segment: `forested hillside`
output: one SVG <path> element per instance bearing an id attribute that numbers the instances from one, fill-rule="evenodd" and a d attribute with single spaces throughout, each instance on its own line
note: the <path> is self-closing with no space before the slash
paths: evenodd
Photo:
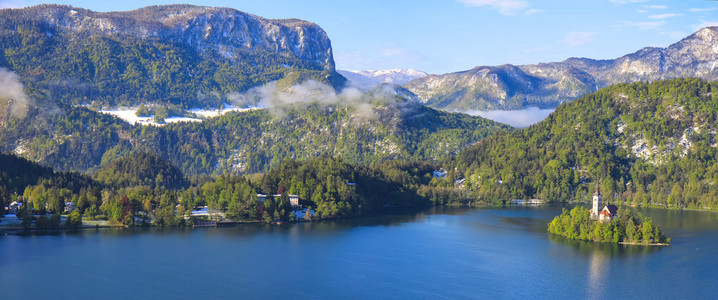
<path id="1" fill-rule="evenodd" d="M 43 91 L 51 100 L 67 104 L 93 104 L 99 107 L 134 106 L 144 103 L 170 103 L 184 108 L 197 107 L 218 107 L 227 101 L 228 95 L 275 80 L 295 81 L 313 79 L 341 88 L 345 79 L 335 71 L 330 41 L 323 30 L 315 24 L 299 20 L 270 20 L 226 8 L 213 8 L 184 5 L 154 6 L 127 12 L 102 13 L 60 5 L 40 5 L 21 9 L 0 9 L 0 68 L 7 68 L 17 73 L 28 87 Z"/>
<path id="2" fill-rule="evenodd" d="M 186 174 L 252 173 L 264 171 L 288 158 L 305 159 L 327 154 L 358 163 L 371 163 L 400 158 L 438 160 L 454 155 L 464 148 L 497 131 L 510 130 L 508 126 L 478 117 L 438 111 L 404 99 L 397 95 L 391 96 L 366 95 L 352 102 L 323 103 L 314 101 L 305 103 L 287 104 L 266 109 L 230 113 L 198 123 L 181 123 L 146 127 L 130 125 L 119 119 L 81 107 L 62 106 L 52 110 L 42 107 L 33 107 L 24 119 L 10 118 L 5 126 L 0 127 L 0 151 L 13 152 L 58 170 L 68 170 L 85 172 L 137 151 L 157 154 L 169 160 Z"/>
<path id="3" fill-rule="evenodd" d="M 417 194 L 418 189 L 431 190 L 431 172 L 439 166 L 434 163 L 411 161 L 386 162 L 372 166 L 353 164 L 340 159 L 324 156 L 301 161 L 287 159 L 254 182 L 242 176 L 236 175 L 204 176 L 194 177 L 191 183 L 167 161 L 155 155 L 144 153 L 136 153 L 114 161 L 89 177 L 73 173 L 55 172 L 13 155 L 0 154 L 0 204 L 8 204 L 14 200 L 24 202 L 26 210 L 18 212 L 28 228 L 34 219 L 30 211 L 41 214 L 34 226 L 40 228 L 57 226 L 66 203 L 71 201 L 77 210 L 75 220 L 82 216 L 88 219 L 107 219 L 114 224 L 167 226 L 182 225 L 195 220 L 190 214 L 191 210 L 205 205 L 216 214 L 216 218 L 238 221 L 285 221 L 294 220 L 288 194 L 298 194 L 301 200 L 301 205 L 315 212 L 313 218 L 340 218 L 361 216 L 389 208 L 418 208 L 432 205 L 431 199 Z M 257 198 L 258 192 L 270 195 L 263 203 Z M 12 168 L 22 168 L 28 172 L 17 172 Z M 51 213 L 50 223 L 44 213 Z"/>
<path id="4" fill-rule="evenodd" d="M 545 120 L 524 130 L 497 134 L 462 152 L 454 163 L 466 180 L 466 185 L 476 197 L 497 200 L 521 198 L 537 198 L 549 201 L 586 200 L 598 180 L 605 200 L 612 202 L 626 201 L 641 204 L 665 205 L 673 207 L 718 208 L 717 194 L 718 166 L 716 159 L 716 115 L 718 111 L 718 83 L 692 79 L 676 79 L 649 83 L 619 84 L 582 97 L 573 102 L 561 105 Z"/>

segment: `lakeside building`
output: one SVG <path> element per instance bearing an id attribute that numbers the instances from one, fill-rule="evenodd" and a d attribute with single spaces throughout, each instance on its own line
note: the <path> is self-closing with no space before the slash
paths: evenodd
<path id="1" fill-rule="evenodd" d="M 75 208 L 75 204 L 69 201 L 67 202 L 65 202 L 64 211 L 64 213 L 70 213 L 74 211 L 76 207 Z"/>
<path id="2" fill-rule="evenodd" d="M 601 208 L 602 197 L 597 184 L 596 190 L 593 196 L 592 203 L 592 207 L 590 213 L 591 218 L 595 221 L 610 221 L 616 217 L 617 212 L 618 208 L 614 205 L 608 204 L 604 206 L 599 210 L 600 206 Z"/>
<path id="3" fill-rule="evenodd" d="M 299 197 L 300 196 L 292 194 L 288 194 L 291 207 L 295 210 L 300 209 L 303 207 L 299 204 Z M 267 195 L 265 194 L 257 194 L 257 198 L 259 202 L 263 203 L 267 200 Z M 283 195 L 279 194 L 274 194 L 273 197 L 274 199 L 278 199 Z"/>
<path id="4" fill-rule="evenodd" d="M 8 207 L 6 210 L 8 213 L 13 214 L 17 214 L 19 210 L 22 206 L 22 203 L 18 203 L 17 201 L 13 201 Z"/>

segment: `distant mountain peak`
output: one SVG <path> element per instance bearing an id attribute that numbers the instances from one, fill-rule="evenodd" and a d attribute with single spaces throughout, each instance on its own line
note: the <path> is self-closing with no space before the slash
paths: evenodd
<path id="1" fill-rule="evenodd" d="M 344 76 L 357 87 L 370 89 L 384 83 L 403 85 L 413 80 L 425 77 L 429 74 L 422 71 L 411 69 L 389 69 L 387 70 L 375 70 L 351 71 L 339 70 L 338 72 Z"/>
<path id="2" fill-rule="evenodd" d="M 718 27 L 705 27 L 700 30 L 694 34 L 694 36 L 708 43 L 717 43 L 718 41 Z"/>

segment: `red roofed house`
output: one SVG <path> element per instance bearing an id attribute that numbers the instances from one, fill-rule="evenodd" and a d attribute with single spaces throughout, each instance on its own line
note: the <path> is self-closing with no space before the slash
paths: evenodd
<path id="1" fill-rule="evenodd" d="M 599 213 L 599 218 L 598 216 L 599 221 L 610 221 L 614 218 L 616 217 L 617 212 L 618 208 L 614 205 L 608 205 L 604 206 L 603 210 Z"/>

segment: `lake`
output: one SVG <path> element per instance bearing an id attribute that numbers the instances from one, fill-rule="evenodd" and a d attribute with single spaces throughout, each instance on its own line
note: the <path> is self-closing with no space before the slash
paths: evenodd
<path id="1" fill-rule="evenodd" d="M 624 246 L 569 241 L 546 234 L 546 223 L 561 211 L 560 207 L 539 207 L 512 207 L 504 209 L 438 209 L 428 212 L 324 222 L 277 225 L 247 225 L 230 228 L 113 230 L 107 229 L 55 233 L 0 236 L 0 298 L 5 299 L 231 298 L 235 299 L 324 298 L 368 299 L 507 298 L 643 298 L 676 299 L 714 298 L 718 291 L 718 213 L 643 209 L 644 215 L 651 216 L 673 240 L 673 246 L 667 247 Z"/>

